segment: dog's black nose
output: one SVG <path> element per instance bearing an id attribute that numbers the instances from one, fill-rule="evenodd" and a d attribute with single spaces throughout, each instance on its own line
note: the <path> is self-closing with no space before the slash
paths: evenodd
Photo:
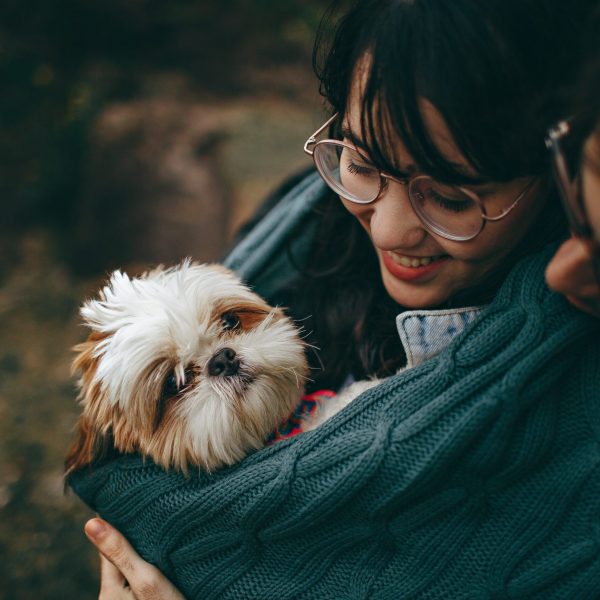
<path id="1" fill-rule="evenodd" d="M 208 373 L 212 376 L 233 376 L 237 374 L 239 370 L 240 362 L 236 355 L 236 352 L 230 348 L 223 348 L 212 356 L 208 363 Z"/>

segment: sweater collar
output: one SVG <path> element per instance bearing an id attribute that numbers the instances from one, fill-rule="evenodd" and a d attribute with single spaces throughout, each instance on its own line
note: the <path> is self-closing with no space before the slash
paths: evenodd
<path id="1" fill-rule="evenodd" d="M 396 317 L 397 329 L 407 357 L 407 368 L 415 367 L 430 358 L 436 355 L 449 345 L 455 337 L 463 331 L 480 313 L 483 307 L 467 307 L 455 309 L 429 310 L 414 310 L 401 313 Z"/>

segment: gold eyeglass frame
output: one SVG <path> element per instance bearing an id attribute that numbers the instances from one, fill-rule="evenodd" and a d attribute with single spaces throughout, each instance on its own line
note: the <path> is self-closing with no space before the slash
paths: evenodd
<path id="1" fill-rule="evenodd" d="M 317 140 L 320 135 L 333 124 L 340 114 L 335 113 L 307 139 L 304 145 L 304 152 L 312 157 L 316 168 L 324 182 L 337 194 L 354 204 L 365 205 L 375 202 L 382 196 L 389 180 L 408 187 L 408 198 L 415 213 L 426 228 L 433 233 L 451 241 L 470 241 L 479 235 L 484 228 L 486 222 L 498 222 L 510 213 L 533 186 L 535 179 L 530 180 L 509 207 L 496 216 L 487 215 L 484 203 L 476 193 L 460 186 L 451 186 L 464 194 L 471 200 L 476 203 L 480 210 L 481 222 L 480 228 L 474 233 L 470 235 L 456 235 L 444 230 L 420 210 L 411 192 L 411 187 L 415 181 L 429 181 L 436 183 L 434 179 L 425 174 L 419 174 L 403 179 L 394 176 L 377 169 L 379 176 L 379 188 L 376 195 L 372 199 L 362 200 L 344 195 L 345 190 L 338 185 L 323 172 L 319 163 L 315 157 L 315 150 L 322 144 L 335 145 L 347 148 L 363 157 L 367 163 L 371 161 L 357 148 L 343 141 L 331 139 Z"/>

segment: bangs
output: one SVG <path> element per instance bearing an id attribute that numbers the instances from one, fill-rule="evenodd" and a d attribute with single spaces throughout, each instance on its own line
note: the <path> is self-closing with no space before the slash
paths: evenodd
<path id="1" fill-rule="evenodd" d="M 472 89 L 472 85 L 464 81 L 465 71 L 461 49 L 453 45 L 453 52 L 448 52 L 446 46 L 450 45 L 444 34 L 445 28 L 432 23 L 434 15 L 423 15 L 418 4 L 403 12 L 396 11 L 374 24 L 380 34 L 375 39 L 371 47 L 366 50 L 370 59 L 361 61 L 366 64 L 367 71 L 359 103 L 361 107 L 360 132 L 371 158 L 382 170 L 400 177 L 405 176 L 399 165 L 403 157 L 399 156 L 393 140 L 399 139 L 421 172 L 426 173 L 438 180 L 450 183 L 479 183 L 485 180 L 503 177 L 481 157 L 465 134 L 469 129 L 462 107 L 468 104 L 461 91 Z M 423 99 L 431 102 L 445 120 L 454 142 L 470 175 L 443 154 L 432 139 L 432 132 L 423 115 Z M 474 75 L 474 69 L 470 66 L 469 75 Z M 424 19 L 429 16 L 429 23 Z"/>
<path id="2" fill-rule="evenodd" d="M 469 1 L 461 3 L 431 0 L 406 0 L 393 2 L 360 2 L 339 24 L 334 42 L 323 69 L 316 71 L 321 80 L 321 91 L 340 115 L 346 114 L 359 71 L 364 68 L 360 93 L 360 131 L 354 133 L 361 141 L 374 164 L 383 171 L 398 177 L 407 177 L 400 167 L 401 158 L 393 141 L 400 140 L 420 171 L 447 183 L 474 184 L 486 181 L 503 181 L 548 173 L 548 161 L 543 141 L 545 131 L 552 119 L 542 99 L 550 96 L 526 58 L 540 41 L 532 42 L 526 31 L 531 24 L 514 14 L 490 14 L 495 3 Z M 442 116 L 461 156 L 447 157 L 435 144 L 423 113 L 423 100 L 428 100 Z M 536 52 L 545 63 L 550 59 L 546 48 L 556 46 L 552 28 L 548 28 L 549 43 Z"/>

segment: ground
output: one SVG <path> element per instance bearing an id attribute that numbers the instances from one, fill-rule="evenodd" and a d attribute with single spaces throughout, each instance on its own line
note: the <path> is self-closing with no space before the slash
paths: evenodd
<path id="1" fill-rule="evenodd" d="M 82 526 L 91 513 L 76 497 L 63 491 L 62 462 L 72 436 L 78 412 L 75 383 L 70 373 L 71 347 L 86 335 L 78 316 L 78 307 L 84 298 L 94 293 L 103 278 L 76 276 L 62 257 L 65 241 L 55 229 L 40 227 L 4 234 L 0 240 L 0 554 L 0 598 L 14 600 L 41 598 L 45 600 L 97 598 L 98 582 L 97 555 L 83 534 Z M 323 115 L 317 100 L 303 104 L 292 100 L 260 97 L 231 100 L 221 107 L 230 129 L 223 151 L 223 170 L 230 183 L 233 196 L 233 209 L 229 217 L 230 234 L 248 216 L 261 198 L 288 173 L 309 163 L 302 153 L 302 143 L 316 128 Z"/>

